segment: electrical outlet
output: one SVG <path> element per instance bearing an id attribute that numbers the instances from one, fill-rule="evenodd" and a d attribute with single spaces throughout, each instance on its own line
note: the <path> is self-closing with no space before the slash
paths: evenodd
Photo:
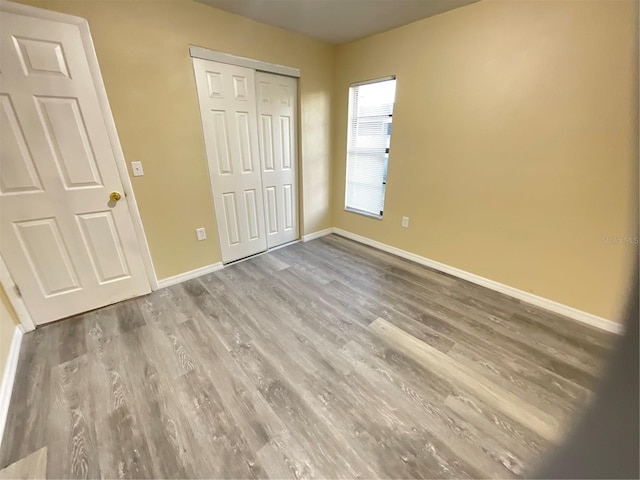
<path id="1" fill-rule="evenodd" d="M 135 162 L 131 162 L 131 164 L 133 176 L 143 176 L 144 174 L 143 168 L 141 162 L 137 161 Z"/>
<path id="2" fill-rule="evenodd" d="M 196 231 L 197 240 L 200 241 L 205 240 L 206 238 L 206 233 L 205 228 L 197 228 Z"/>
<path id="3" fill-rule="evenodd" d="M 409 227 L 409 217 L 403 216 L 402 219 L 402 224 L 401 222 L 402 227 L 407 228 Z"/>

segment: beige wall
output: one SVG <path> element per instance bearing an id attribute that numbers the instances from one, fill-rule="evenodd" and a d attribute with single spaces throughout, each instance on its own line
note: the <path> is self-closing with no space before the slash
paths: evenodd
<path id="1" fill-rule="evenodd" d="M 14 325 L 19 325 L 20 322 L 16 313 L 10 301 L 4 288 L 3 284 L 0 283 L 0 316 L 4 319 L 3 322 L 6 323 L 6 320 L 10 320 Z"/>
<path id="2" fill-rule="evenodd" d="M 190 44 L 265 61 L 299 68 L 301 72 L 299 88 L 301 102 L 303 234 L 330 227 L 330 101 L 333 83 L 334 47 L 302 36 L 258 23 L 188 0 L 144 1 L 124 1 L 22 0 L 32 5 L 78 16 L 88 19 L 112 111 L 127 162 L 143 161 L 145 176 L 132 179 L 157 275 L 160 279 L 214 263 L 221 259 L 210 190 L 192 66 L 188 51 Z M 209 236 L 206 241 L 198 242 L 194 233 L 196 227 L 205 227 Z"/>
<path id="3" fill-rule="evenodd" d="M 637 246 L 605 245 L 602 237 L 638 236 L 638 52 L 637 1 L 494 1 L 490 0 L 464 7 L 340 47 L 337 52 L 334 115 L 333 223 L 338 227 L 606 318 L 616 320 Z M 343 211 L 348 84 L 396 73 L 397 91 L 384 219 L 379 221 Z M 410 229 L 400 228 L 402 215 L 410 216 Z"/>
<path id="4" fill-rule="evenodd" d="M 487 0 L 337 48 L 186 0 L 144 1 L 21 0 L 34 5 L 88 18 L 126 160 L 144 162 L 145 176 L 132 178 L 158 277 L 163 278 L 219 261 L 220 257 L 192 69 L 187 49 L 190 44 L 301 68 L 303 234 L 336 226 L 444 263 L 607 318 L 615 319 L 637 246 L 605 245 L 602 237 L 637 236 L 638 123 L 637 6 L 636 1 L 511 1 Z M 385 212 L 382 222 L 343 211 L 347 93 L 349 83 L 391 74 L 399 76 Z M 197 243 L 193 229 L 206 226 L 209 239 Z M 412 218 L 409 230 L 399 227 L 403 214 Z"/>

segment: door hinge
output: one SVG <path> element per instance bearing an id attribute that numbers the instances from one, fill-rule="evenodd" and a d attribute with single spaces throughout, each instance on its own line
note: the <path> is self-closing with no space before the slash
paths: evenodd
<path id="1" fill-rule="evenodd" d="M 21 297 L 22 297 L 21 291 L 18 285 L 15 285 L 15 289 L 18 296 Z"/>

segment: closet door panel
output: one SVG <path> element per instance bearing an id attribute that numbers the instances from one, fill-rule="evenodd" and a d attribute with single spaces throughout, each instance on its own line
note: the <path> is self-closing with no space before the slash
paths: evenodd
<path id="1" fill-rule="evenodd" d="M 258 128 L 255 91 L 255 70 L 197 58 L 193 60 L 211 186 L 223 262 L 227 263 L 267 250 L 265 227 L 262 178 L 258 160 L 259 154 Z"/>
<path id="2" fill-rule="evenodd" d="M 272 248 L 299 238 L 298 217 L 296 125 L 297 80 L 293 78 L 261 72 L 256 72 L 255 76 L 256 84 L 260 150 L 260 163 L 262 171 L 262 184 L 265 201 L 264 205 L 267 228 L 266 232 L 267 246 Z"/>

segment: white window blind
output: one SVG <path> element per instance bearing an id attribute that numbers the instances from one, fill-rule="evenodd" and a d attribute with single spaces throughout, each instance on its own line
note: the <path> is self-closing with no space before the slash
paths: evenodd
<path id="1" fill-rule="evenodd" d="M 349 95 L 349 108 L 347 149 L 346 209 L 378 216 L 383 216 L 385 191 L 396 84 L 395 76 L 368 83 L 350 86 Z"/>

